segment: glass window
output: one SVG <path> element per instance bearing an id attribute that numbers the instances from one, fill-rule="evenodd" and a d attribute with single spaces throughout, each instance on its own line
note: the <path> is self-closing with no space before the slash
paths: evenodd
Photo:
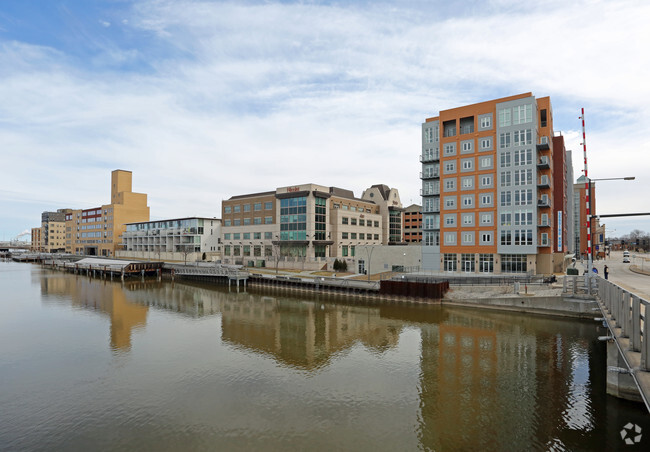
<path id="1" fill-rule="evenodd" d="M 264 205 L 264 209 L 267 210 L 272 210 L 273 208 L 273 202 L 265 202 Z"/>

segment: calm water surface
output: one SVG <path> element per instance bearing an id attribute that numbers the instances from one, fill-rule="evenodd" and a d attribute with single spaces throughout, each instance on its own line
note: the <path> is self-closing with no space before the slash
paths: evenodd
<path id="1" fill-rule="evenodd" d="M 149 281 L 111 282 L 42 269 L 36 265 L 0 262 L 0 450 L 541 450 L 650 450 L 650 422 L 642 407 L 605 396 L 605 347 L 596 337 L 604 332 L 592 323 L 473 310 L 432 307 L 403 307 L 301 295 L 294 297 L 278 292 L 229 293 L 227 288 Z M 630 421 L 644 429 L 642 443 L 627 448 L 618 432 Z"/>

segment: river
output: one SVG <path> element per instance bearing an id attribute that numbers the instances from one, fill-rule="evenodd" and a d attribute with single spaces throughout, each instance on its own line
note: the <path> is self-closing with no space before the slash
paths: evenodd
<path id="1" fill-rule="evenodd" d="M 0 262 L 0 450 L 316 450 L 394 451 L 401 450 L 650 450 L 650 420 L 643 407 L 605 395 L 606 347 L 596 338 L 605 331 L 594 322 L 430 305 L 410 306 L 250 288 L 244 293 L 221 286 L 136 280 L 123 283 L 72 275 L 31 264 Z M 619 432 L 630 422 L 643 429 L 642 441 L 627 448 Z"/>

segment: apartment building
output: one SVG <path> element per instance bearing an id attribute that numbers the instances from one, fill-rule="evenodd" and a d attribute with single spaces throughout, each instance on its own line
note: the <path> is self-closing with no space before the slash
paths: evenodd
<path id="1" fill-rule="evenodd" d="M 42 230 L 41 226 L 36 228 L 31 228 L 31 240 L 30 251 L 39 252 L 43 251 L 42 246 Z"/>
<path id="2" fill-rule="evenodd" d="M 416 204 L 412 204 L 404 209 L 403 214 L 403 221 L 402 226 L 404 238 L 404 242 L 409 243 L 421 243 L 422 239 L 422 206 Z"/>
<path id="3" fill-rule="evenodd" d="M 496 273 L 505 272 L 549 274 L 564 261 L 563 251 L 556 252 L 552 246 L 558 233 L 553 226 L 557 208 L 554 202 L 554 171 L 569 163 L 564 159 L 554 160 L 553 122 L 550 98 L 535 98 L 530 92 L 442 111 L 438 116 L 426 119 L 422 126 L 422 146 L 421 163 L 423 227 L 422 239 L 423 267 L 428 270 Z"/>
<path id="4" fill-rule="evenodd" d="M 192 262 L 201 260 L 216 261 L 221 260 L 221 220 L 214 218 L 190 217 L 184 218 L 142 222 L 128 223 L 122 237 L 123 250 L 117 251 L 117 256 L 121 258 Z"/>
<path id="5" fill-rule="evenodd" d="M 60 209 L 55 212 L 43 212 L 41 216 L 41 223 L 40 232 L 37 236 L 37 243 L 38 251 L 50 253 L 65 252 L 65 212 L 69 209 Z"/>
<path id="6" fill-rule="evenodd" d="M 587 222 L 587 210 L 586 197 L 587 189 L 585 185 L 586 179 L 584 175 L 581 175 L 573 186 L 574 195 L 573 200 L 573 207 L 575 216 L 574 225 L 574 248 L 572 251 L 577 255 L 587 259 L 588 251 Z M 604 252 L 605 232 L 605 225 L 601 225 L 598 217 L 592 217 L 591 226 L 591 232 L 592 252 L 594 257 L 599 254 Z M 591 216 L 596 215 L 596 199 L 595 195 L 596 187 L 596 182 L 591 182 L 590 205 Z"/>
<path id="7" fill-rule="evenodd" d="M 116 256 L 116 251 L 122 248 L 122 235 L 126 228 L 126 223 L 149 221 L 149 211 L 146 194 L 132 192 L 132 171 L 114 170 L 111 174 L 111 196 L 110 203 L 87 209 L 69 209 L 65 215 L 65 227 L 66 231 L 65 248 L 66 252 L 74 254 L 87 255 Z"/>
<path id="8" fill-rule="evenodd" d="M 297 267 L 318 269 L 324 268 L 336 259 L 353 259 L 359 246 L 388 244 L 392 238 L 400 237 L 402 232 L 389 233 L 392 212 L 402 212 L 398 192 L 383 185 L 374 186 L 364 192 L 366 199 L 357 198 L 352 191 L 335 187 L 328 187 L 315 184 L 303 184 L 278 188 L 274 191 L 233 196 L 222 203 L 223 262 L 255 266 L 278 266 L 284 268 Z M 395 230 L 401 231 L 401 226 Z"/>

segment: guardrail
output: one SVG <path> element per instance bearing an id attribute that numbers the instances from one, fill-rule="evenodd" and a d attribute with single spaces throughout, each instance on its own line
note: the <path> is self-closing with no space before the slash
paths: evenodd
<path id="1" fill-rule="evenodd" d="M 638 388 L 646 407 L 650 410 L 648 399 L 650 388 L 639 383 L 636 372 L 650 372 L 650 322 L 648 317 L 650 313 L 650 302 L 609 281 L 598 276 L 594 278 L 598 287 L 598 295 L 601 301 L 601 309 L 606 310 L 604 320 L 617 344 L 621 356 L 624 360 Z M 639 367 L 632 365 L 629 353 L 640 353 Z M 626 349 L 621 343 L 621 337 L 630 340 Z"/>

